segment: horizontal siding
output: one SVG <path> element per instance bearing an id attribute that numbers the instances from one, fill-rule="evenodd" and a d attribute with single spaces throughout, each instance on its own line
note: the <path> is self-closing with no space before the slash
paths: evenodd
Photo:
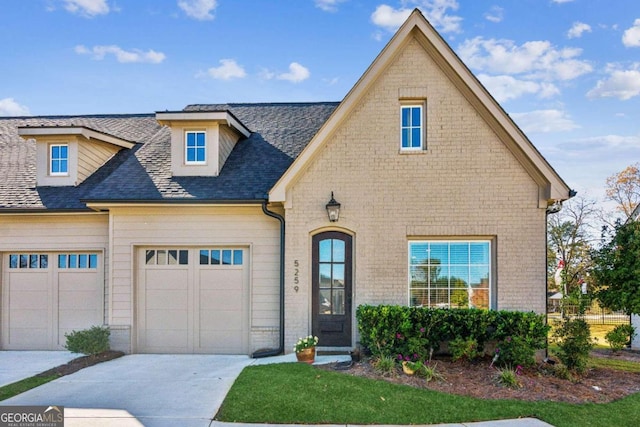
<path id="1" fill-rule="evenodd" d="M 234 132 L 227 126 L 220 126 L 219 131 L 219 170 L 223 170 L 222 169 L 227 159 L 231 153 L 235 145 L 238 140 L 238 135 Z"/>
<path id="2" fill-rule="evenodd" d="M 112 156 L 118 152 L 120 148 L 109 144 L 97 141 L 92 141 L 90 142 L 82 142 L 78 144 L 78 171 L 77 184 L 82 182 L 96 171 L 108 161 Z"/>

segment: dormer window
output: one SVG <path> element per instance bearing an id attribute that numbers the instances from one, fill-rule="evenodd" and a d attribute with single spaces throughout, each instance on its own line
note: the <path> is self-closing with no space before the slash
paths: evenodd
<path id="1" fill-rule="evenodd" d="M 206 135 L 205 131 L 185 131 L 185 164 L 206 164 Z"/>
<path id="2" fill-rule="evenodd" d="M 55 176 L 64 176 L 68 175 L 69 171 L 68 164 L 69 159 L 68 152 L 68 144 L 54 144 L 50 146 L 50 175 Z"/>

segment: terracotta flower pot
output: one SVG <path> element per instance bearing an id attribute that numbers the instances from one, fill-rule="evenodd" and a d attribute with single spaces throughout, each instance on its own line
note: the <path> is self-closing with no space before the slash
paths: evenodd
<path id="1" fill-rule="evenodd" d="M 314 363 L 315 357 L 315 347 L 309 347 L 311 348 L 304 349 L 298 352 L 296 352 L 296 356 L 298 361 L 310 364 Z"/>

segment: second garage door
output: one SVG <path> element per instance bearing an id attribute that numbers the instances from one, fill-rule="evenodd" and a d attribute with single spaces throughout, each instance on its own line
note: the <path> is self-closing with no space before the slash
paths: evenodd
<path id="1" fill-rule="evenodd" d="M 207 248 L 144 248 L 139 251 L 138 260 L 139 264 L 137 310 L 137 351 L 144 353 L 193 353 L 248 354 L 248 342 L 248 252 L 245 248 L 211 247 Z"/>

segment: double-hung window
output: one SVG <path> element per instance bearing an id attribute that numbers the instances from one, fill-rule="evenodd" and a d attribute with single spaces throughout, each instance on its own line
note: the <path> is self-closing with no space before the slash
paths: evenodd
<path id="1" fill-rule="evenodd" d="M 68 175 L 68 144 L 55 144 L 50 146 L 50 175 Z"/>
<path id="2" fill-rule="evenodd" d="M 471 308 L 488 309 L 491 305 L 491 242 L 484 240 L 462 241 L 434 241 L 409 241 L 409 302 L 411 306 L 421 306 L 441 308 Z"/>
<path id="3" fill-rule="evenodd" d="M 424 150 L 424 106 L 421 104 L 401 105 L 401 151 Z"/>
<path id="4" fill-rule="evenodd" d="M 206 136 L 204 131 L 185 131 L 185 159 L 187 164 L 206 164 Z"/>

